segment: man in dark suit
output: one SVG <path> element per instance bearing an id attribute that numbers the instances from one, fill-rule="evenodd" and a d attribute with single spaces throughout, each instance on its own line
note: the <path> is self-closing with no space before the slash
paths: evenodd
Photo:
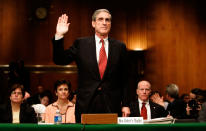
<path id="1" fill-rule="evenodd" d="M 166 86 L 166 99 L 167 99 L 169 103 L 167 107 L 167 110 L 173 118 L 181 119 L 185 119 L 189 117 L 186 116 L 186 106 L 183 101 L 184 100 L 179 99 L 179 87 L 175 84 L 170 84 Z"/>
<path id="2" fill-rule="evenodd" d="M 139 82 L 136 91 L 136 93 L 138 96 L 137 100 L 130 103 L 131 117 L 138 117 L 142 116 L 145 119 L 151 119 L 156 118 L 165 117 L 169 114 L 168 113 L 164 108 L 164 107 L 149 100 L 149 98 L 151 91 L 151 86 L 149 82 L 144 80 Z M 143 111 L 144 110 L 146 111 Z"/>
<path id="3" fill-rule="evenodd" d="M 95 31 L 95 35 L 91 37 L 78 38 L 68 50 L 64 50 L 63 39 L 64 34 L 68 31 L 70 23 L 68 23 L 68 16 L 64 13 L 58 20 L 55 37 L 53 40 L 53 59 L 55 64 L 64 65 L 68 64 L 75 60 L 78 70 L 78 84 L 76 106 L 75 113 L 77 122 L 80 122 L 81 114 L 84 113 L 117 113 L 120 115 L 122 111 L 122 116 L 128 116 L 130 113 L 127 102 L 126 93 L 127 78 L 126 55 L 126 48 L 125 44 L 119 41 L 113 39 L 108 36 L 111 26 L 111 15 L 109 11 L 105 9 L 100 9 L 95 11 L 92 17 L 92 25 Z"/>

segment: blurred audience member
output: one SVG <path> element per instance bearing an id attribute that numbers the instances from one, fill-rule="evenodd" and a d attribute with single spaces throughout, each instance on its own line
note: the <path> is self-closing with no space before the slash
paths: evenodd
<path id="1" fill-rule="evenodd" d="M 7 104 L 3 105 L 0 106 L 0 123 L 37 123 L 36 114 L 33 108 L 28 105 L 25 103 L 23 103 L 25 92 L 24 86 L 20 84 L 14 84 L 11 86 L 10 97 L 10 98 Z"/>
<path id="2" fill-rule="evenodd" d="M 27 98 L 27 103 L 30 105 L 43 103 L 41 102 L 43 98 L 43 100 L 48 100 L 48 104 L 46 105 L 44 106 L 46 106 L 52 102 L 52 94 L 49 90 L 45 90 L 43 86 L 42 85 L 38 85 L 37 87 L 37 91 L 39 91 L 28 99 Z"/>
<path id="3" fill-rule="evenodd" d="M 39 100 L 40 98 L 40 102 L 32 105 L 32 106 L 37 114 L 38 122 L 39 123 L 44 123 L 45 121 L 45 112 L 46 108 L 50 103 L 52 99 L 52 95 L 51 92 L 46 90 L 47 91 L 42 92 L 39 97 L 40 97 Z"/>
<path id="4" fill-rule="evenodd" d="M 49 105 L 52 101 L 52 93 L 48 90 L 46 90 L 39 95 L 39 100 L 35 102 L 34 101 L 32 105 L 41 104 L 43 104 L 45 107 Z M 30 101 L 32 100 L 31 98 Z M 31 101 L 30 104 L 32 103 Z"/>
<path id="5" fill-rule="evenodd" d="M 197 119 L 199 115 L 199 111 L 201 110 L 201 106 L 204 101 L 205 103 L 205 95 L 203 90 L 198 88 L 195 88 L 191 90 L 190 93 L 190 99 L 187 105 L 186 109 L 187 113 L 187 117 L 191 119 Z"/>
<path id="6" fill-rule="evenodd" d="M 186 112 L 187 114 L 187 109 L 188 103 L 190 100 L 189 94 L 182 94 L 180 98 L 184 103 L 184 105 L 186 108 Z"/>
<path id="7" fill-rule="evenodd" d="M 190 95 L 190 100 L 195 100 L 200 104 L 201 104 L 206 101 L 206 91 L 199 88 L 195 88 L 191 90 Z"/>
<path id="8" fill-rule="evenodd" d="M 75 94 L 74 92 L 73 97 L 71 101 L 72 103 L 76 104 L 76 92 Z"/>
<path id="9" fill-rule="evenodd" d="M 199 88 L 195 88 L 191 90 L 189 94 L 190 98 L 190 100 L 196 99 L 197 97 L 198 94 L 199 96 L 200 92 L 201 92 L 203 91 Z"/>
<path id="10" fill-rule="evenodd" d="M 175 84 L 168 84 L 170 85 L 166 86 L 166 98 L 169 102 L 167 109 L 167 110 L 172 117 L 174 118 L 181 119 L 185 119 L 186 117 L 186 108 L 184 102 L 180 99 L 179 98 L 179 89 L 177 85 Z"/>
<path id="11" fill-rule="evenodd" d="M 73 103 L 76 104 L 76 100 L 77 90 L 73 91 L 71 96 L 69 100 Z"/>
<path id="12" fill-rule="evenodd" d="M 189 94 L 182 94 L 180 98 L 180 99 L 184 101 L 185 105 L 186 104 L 189 102 L 190 98 Z"/>
<path id="13" fill-rule="evenodd" d="M 149 100 L 149 97 L 151 93 L 151 86 L 149 82 L 144 80 L 139 82 L 136 90 L 137 98 L 137 100 L 130 103 L 130 109 L 131 113 L 130 116 L 133 117 L 138 117 L 142 116 L 145 119 L 151 119 L 156 118 L 165 117 L 169 114 L 168 113 L 164 108 L 164 107 Z"/>
<path id="14" fill-rule="evenodd" d="M 26 91 L 25 92 L 24 100 L 26 100 L 32 96 Z"/>
<path id="15" fill-rule="evenodd" d="M 72 97 L 71 83 L 69 81 L 63 80 L 59 80 L 55 82 L 55 86 L 54 87 L 55 93 L 57 97 L 57 101 L 47 106 L 45 113 L 45 122 L 48 123 L 54 123 L 54 117 L 56 113 L 57 110 L 59 110 L 62 116 L 62 123 L 75 123 L 75 113 L 74 115 L 75 109 L 75 104 L 68 100 L 72 99 L 69 97 Z"/>
<path id="16" fill-rule="evenodd" d="M 43 92 L 40 94 L 40 104 L 42 104 L 46 106 L 48 106 L 52 101 L 52 95 L 50 91 L 47 90 Z"/>

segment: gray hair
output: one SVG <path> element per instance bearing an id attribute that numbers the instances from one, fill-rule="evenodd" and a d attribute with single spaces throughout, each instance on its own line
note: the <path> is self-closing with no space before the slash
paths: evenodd
<path id="1" fill-rule="evenodd" d="M 177 85 L 175 84 L 170 84 L 166 86 L 166 92 L 170 97 L 174 98 L 178 98 L 179 93 L 179 89 Z"/>
<path id="2" fill-rule="evenodd" d="M 110 14 L 110 17 L 111 15 L 110 19 L 112 19 L 111 13 L 108 11 L 110 10 L 104 9 L 99 9 L 95 11 L 92 16 L 92 21 L 96 21 L 96 17 L 99 13 L 103 12 L 107 12 L 106 13 Z"/>

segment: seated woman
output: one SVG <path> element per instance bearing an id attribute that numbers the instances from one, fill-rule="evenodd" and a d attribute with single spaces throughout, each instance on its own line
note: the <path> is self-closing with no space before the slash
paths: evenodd
<path id="1" fill-rule="evenodd" d="M 45 123 L 54 123 L 54 118 L 56 111 L 56 110 L 60 110 L 60 112 L 62 116 L 62 123 L 75 123 L 75 113 L 74 115 L 75 109 L 75 104 L 73 104 L 70 100 L 69 102 L 71 95 L 72 97 L 71 84 L 69 81 L 63 80 L 57 80 L 54 86 L 55 93 L 57 97 L 57 101 L 51 104 L 46 107 L 45 116 Z"/>
<path id="2" fill-rule="evenodd" d="M 10 99 L 9 99 L 8 103 L 0 106 L 0 123 L 37 123 L 36 113 L 35 113 L 34 109 L 25 103 L 23 103 L 25 93 L 24 86 L 20 84 L 13 84 L 11 87 L 10 95 Z"/>

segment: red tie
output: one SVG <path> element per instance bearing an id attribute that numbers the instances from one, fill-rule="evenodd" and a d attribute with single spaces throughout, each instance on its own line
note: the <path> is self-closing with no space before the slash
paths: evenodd
<path id="1" fill-rule="evenodd" d="M 147 118 L 147 110 L 145 106 L 146 103 L 142 103 L 141 114 L 141 115 L 145 121 Z"/>
<path id="2" fill-rule="evenodd" d="M 102 47 L 100 48 L 99 57 L 99 70 L 101 78 L 101 80 L 103 76 L 106 68 L 107 62 L 107 58 L 104 46 L 104 40 L 102 39 L 100 40 L 102 44 Z"/>

